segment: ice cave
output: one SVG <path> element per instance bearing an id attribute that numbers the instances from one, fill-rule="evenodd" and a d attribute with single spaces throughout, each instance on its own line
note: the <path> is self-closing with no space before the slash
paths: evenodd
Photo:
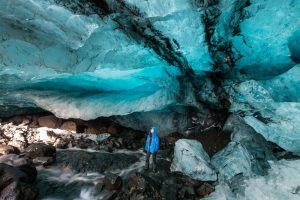
<path id="1" fill-rule="evenodd" d="M 209 200 L 300 200 L 300 0 L 0 0 L 0 199 L 11 200 L 142 200 L 204 199 Z"/>

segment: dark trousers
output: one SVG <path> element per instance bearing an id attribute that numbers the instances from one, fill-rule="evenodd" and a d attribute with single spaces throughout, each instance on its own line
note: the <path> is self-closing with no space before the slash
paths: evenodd
<path id="1" fill-rule="evenodd" d="M 152 154 L 152 166 L 153 170 L 156 170 L 156 158 L 157 152 L 153 153 Z M 151 154 L 149 150 L 146 155 L 146 163 L 145 164 L 146 168 L 149 168 L 149 162 L 150 156 Z"/>

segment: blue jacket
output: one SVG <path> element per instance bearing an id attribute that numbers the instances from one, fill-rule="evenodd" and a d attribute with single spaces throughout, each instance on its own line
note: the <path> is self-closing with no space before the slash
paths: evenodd
<path id="1" fill-rule="evenodd" d="M 151 134 L 149 131 L 145 146 L 145 149 L 147 152 L 150 151 L 150 153 L 153 153 L 158 151 L 159 147 L 159 137 L 157 135 L 157 128 L 155 127 L 151 127 L 154 129 L 154 133 L 152 134 L 152 138 L 151 145 L 149 145 L 150 139 L 150 134 Z"/>

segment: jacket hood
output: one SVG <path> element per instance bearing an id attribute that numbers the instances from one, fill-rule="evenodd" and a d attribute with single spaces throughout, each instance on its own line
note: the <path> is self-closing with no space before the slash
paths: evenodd
<path id="1" fill-rule="evenodd" d="M 155 135 L 156 137 L 157 133 L 157 127 L 151 127 L 150 130 L 153 129 L 154 131 L 153 135 Z M 150 132 L 149 130 L 149 134 L 152 134 Z"/>

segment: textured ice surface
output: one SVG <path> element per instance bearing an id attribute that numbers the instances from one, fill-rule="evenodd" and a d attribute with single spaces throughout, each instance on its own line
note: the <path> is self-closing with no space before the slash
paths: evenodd
<path id="1" fill-rule="evenodd" d="M 236 63 L 235 71 L 239 70 L 239 73 L 243 74 L 247 74 L 256 79 L 265 78 L 270 76 L 279 74 L 296 65 L 290 54 L 296 51 L 290 48 L 291 45 L 290 40 L 295 37 L 295 32 L 299 30 L 300 24 L 299 20 L 300 15 L 299 11 L 300 7 L 299 1 L 288 0 L 283 3 L 279 0 L 268 0 L 264 1 L 256 0 L 251 0 L 249 6 L 244 9 L 244 18 L 240 25 L 240 34 L 235 35 L 231 40 L 233 47 L 235 50 L 235 55 L 240 58 Z M 299 49 L 299 45 L 297 45 L 294 49 Z"/>
<path id="2" fill-rule="evenodd" d="M 39 107 L 52 112 L 59 117 L 67 118 L 71 117 L 86 119 L 91 119 L 101 116 L 124 115 L 136 112 L 142 112 L 162 109 L 170 105 L 178 103 L 178 98 L 181 94 L 177 77 L 181 75 L 180 70 L 162 59 L 153 49 L 145 47 L 118 28 L 118 24 L 109 17 L 101 19 L 97 14 L 85 15 L 75 12 L 52 1 L 33 0 L 28 2 L 16 0 L 14 1 L 0 1 L 1 26 L 0 37 L 0 81 L 2 85 L 1 90 L 5 95 L 0 100 L 2 116 L 11 115 L 10 107 Z M 168 4 L 156 5 L 164 11 L 175 5 L 180 10 L 178 14 L 175 8 L 170 17 L 153 19 L 150 13 L 149 18 L 158 30 L 173 38 L 169 41 L 177 41 L 177 45 L 185 46 L 177 50 L 182 52 L 194 67 L 196 71 L 209 70 L 209 55 L 204 41 L 203 26 L 200 20 L 192 20 L 200 17 L 200 13 L 194 10 L 189 3 L 181 1 L 185 5 L 184 9 L 174 1 L 172 5 Z M 178 31 L 174 26 L 179 20 L 183 23 L 177 28 L 191 27 L 185 30 L 189 36 Z M 192 48 L 192 44 L 197 43 L 196 48 Z M 203 57 L 199 56 L 199 52 L 203 52 Z M 191 22 L 196 23 L 192 26 L 188 26 Z M 185 38 L 191 39 L 188 43 Z M 172 43 L 175 49 L 176 44 Z M 182 17 L 187 20 L 182 21 Z"/>
<path id="3" fill-rule="evenodd" d="M 249 176 L 255 174 L 264 175 L 269 167 L 268 160 L 273 160 L 272 152 L 268 148 L 268 144 L 266 140 L 260 135 L 253 130 L 253 128 L 246 124 L 243 119 L 236 115 L 233 115 L 228 118 L 224 127 L 224 131 L 231 132 L 231 142 L 223 149 L 212 157 L 211 163 L 218 171 L 218 178 L 219 182 L 227 181 L 232 178 L 236 175 L 241 174 L 244 176 Z"/>
<path id="4" fill-rule="evenodd" d="M 177 141 L 176 140 L 174 151 L 174 156 L 171 167 L 171 171 L 178 171 L 183 173 L 195 179 L 206 181 L 205 180 L 215 181 L 218 178 L 215 172 L 211 167 L 210 163 L 210 159 L 208 155 L 203 148 L 201 143 L 199 141 L 186 139 L 181 139 Z"/>
<path id="5" fill-rule="evenodd" d="M 270 162 L 271 168 L 268 172 L 268 175 L 262 176 L 255 176 L 251 178 L 245 180 L 238 184 L 238 188 L 233 192 L 227 184 L 218 185 L 215 192 L 214 192 L 204 199 L 209 200 L 235 200 L 233 199 L 241 200 L 248 199 L 259 200 L 266 199 L 279 200 L 286 199 L 295 200 L 300 198 L 299 190 L 300 178 L 299 170 L 300 168 L 300 160 L 282 160 L 275 162 Z"/>
<path id="6" fill-rule="evenodd" d="M 106 0 L 108 9 L 103 8 L 100 4 L 94 7 L 86 1 L 52 0 L 14 0 L 12 1 L 0 1 L 0 67 L 0 116 L 7 116 L 33 110 L 39 107 L 52 112 L 59 117 L 70 118 L 93 119 L 101 116 L 130 115 L 128 120 L 119 116 L 118 121 L 140 123 L 139 128 L 150 122 L 149 118 L 160 113 L 171 116 L 154 122 L 166 122 L 167 132 L 183 131 L 183 128 L 172 128 L 173 121 L 179 121 L 186 125 L 185 116 L 176 117 L 179 112 L 169 112 L 168 108 L 178 106 L 193 106 L 200 110 L 204 109 L 199 104 L 218 109 L 226 107 L 227 101 L 231 102 L 230 111 L 238 114 L 244 118 L 245 122 L 268 140 L 276 143 L 284 149 L 300 153 L 299 136 L 299 99 L 300 25 L 299 16 L 300 2 L 296 0 L 287 0 L 283 2 L 279 0 L 246 0 L 194 1 L 176 0 L 154 1 L 140 0 L 125 0 L 123 4 L 118 1 Z M 141 119 L 145 116 L 145 120 L 134 120 L 135 115 Z"/>
<path id="7" fill-rule="evenodd" d="M 244 119 L 247 124 L 253 127 L 255 131 L 263 135 L 266 139 L 275 143 L 285 149 L 300 154 L 300 104 L 297 102 L 275 102 L 269 92 L 258 82 L 251 80 L 253 81 L 246 81 L 228 88 L 228 92 L 233 96 L 232 100 L 231 111 L 238 112 L 244 111 Z M 289 90 L 285 91 L 289 93 Z"/>

